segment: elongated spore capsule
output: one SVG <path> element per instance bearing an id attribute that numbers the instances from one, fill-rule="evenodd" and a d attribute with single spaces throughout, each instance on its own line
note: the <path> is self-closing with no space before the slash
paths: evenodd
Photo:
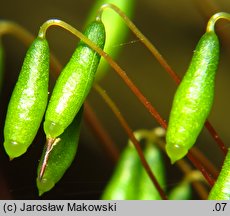
<path id="1" fill-rule="evenodd" d="M 161 187 L 165 187 L 166 182 L 165 181 L 165 169 L 161 152 L 152 142 L 148 142 L 144 151 L 144 155 L 150 167 Z M 138 189 L 139 191 L 137 199 L 140 200 L 161 200 L 161 197 L 155 186 L 154 186 L 145 169 L 142 167 L 140 172 Z"/>
<path id="2" fill-rule="evenodd" d="M 169 119 L 169 123 L 166 135 L 166 149 L 167 153 L 170 158 L 172 163 L 184 157 L 188 151 L 194 144 L 203 127 L 212 107 L 214 95 L 214 88 L 215 76 L 219 61 L 219 43 L 216 33 L 211 31 L 212 32 L 206 32 L 201 38 L 194 52 L 193 58 L 187 71 L 175 94 Z"/>
<path id="3" fill-rule="evenodd" d="M 108 183 L 102 196 L 102 199 L 107 200 L 132 200 L 137 198 L 138 192 L 139 175 L 141 167 L 140 159 L 139 158 L 135 148 L 134 148 L 133 144 L 128 144 L 126 148 L 123 151 L 121 155 L 117 165 L 111 178 Z"/>
<path id="4" fill-rule="evenodd" d="M 28 50 L 21 69 L 18 80 L 12 93 L 8 107 L 7 112 L 4 129 L 4 146 L 7 153 L 11 159 L 19 156 L 26 152 L 27 149 L 32 142 L 35 137 L 40 125 L 46 108 L 48 95 L 49 62 L 49 49 L 47 40 L 38 37 L 34 41 Z"/>
<path id="5" fill-rule="evenodd" d="M 44 193 L 52 189 L 55 185 L 62 177 L 72 163 L 75 157 L 77 150 L 80 133 L 80 127 L 82 119 L 83 107 L 78 113 L 73 122 L 71 123 L 60 137 L 60 141 L 55 144 L 49 152 L 49 156 L 44 173 L 41 178 L 40 176 L 41 170 L 44 160 L 45 155 L 48 154 L 46 150 L 47 146 L 45 146 L 40 162 L 38 166 L 37 175 L 38 173 L 37 182 L 37 186 L 40 197 Z"/>
<path id="6" fill-rule="evenodd" d="M 97 68 L 99 63 L 100 57 L 96 52 L 83 42 L 81 41 L 78 45 L 70 60 L 65 67 L 61 73 L 56 83 L 51 96 L 46 113 L 45 117 L 44 128 L 47 138 L 55 138 L 62 134 L 63 132 L 73 120 L 86 98 L 93 84 L 94 79 Z M 104 44 L 105 40 L 105 31 L 103 23 L 98 21 L 93 21 L 86 29 L 84 35 L 86 36 L 93 42 L 98 46 L 103 49 Z"/>

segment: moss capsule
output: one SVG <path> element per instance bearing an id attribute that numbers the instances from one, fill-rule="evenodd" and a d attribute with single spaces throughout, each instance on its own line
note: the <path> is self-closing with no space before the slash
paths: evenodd
<path id="1" fill-rule="evenodd" d="M 73 122 L 68 127 L 60 137 L 60 141 L 55 144 L 52 149 L 49 153 L 49 157 L 47 165 L 43 175 L 40 179 L 40 174 L 46 152 L 46 146 L 44 149 L 38 168 L 37 187 L 39 191 L 40 196 L 44 193 L 52 189 L 55 185 L 62 177 L 73 161 L 75 157 L 77 150 L 79 137 L 80 135 L 80 128 L 82 117 L 83 111 L 83 107 L 78 113 Z"/>
<path id="2" fill-rule="evenodd" d="M 165 169 L 164 167 L 162 155 L 159 149 L 152 143 L 148 143 L 145 149 L 144 148 L 144 153 L 145 157 L 151 168 L 157 180 L 161 186 L 162 187 L 166 186 L 165 185 Z M 161 197 L 159 193 L 155 187 L 147 174 L 145 169 L 142 167 L 140 174 L 139 183 L 139 193 L 137 199 L 140 200 L 161 200 Z"/>
<path id="3" fill-rule="evenodd" d="M 130 140 L 127 146 L 123 151 L 121 155 L 112 177 L 109 182 L 102 196 L 102 199 L 115 200 L 129 200 L 133 199 L 138 200 L 156 200 L 161 199 L 160 194 L 154 186 L 142 164 L 137 152 Z M 161 153 L 157 147 L 151 142 L 153 141 L 148 141 L 146 146 L 144 149 L 144 155 L 146 159 L 149 164 L 151 169 L 156 177 L 161 186 L 165 186 L 165 173 L 163 161 Z M 136 131 L 135 136 L 139 141 L 145 138 L 145 132 L 140 131 Z"/>
<path id="4" fill-rule="evenodd" d="M 129 200 L 136 199 L 137 197 L 138 187 L 137 187 L 139 180 L 139 174 L 141 167 L 140 160 L 136 151 L 136 150 L 132 144 L 129 144 L 123 151 L 121 155 L 119 160 L 112 177 L 109 182 L 102 196 L 102 199 L 107 200 Z"/>
<path id="5" fill-rule="evenodd" d="M 212 188 L 208 198 L 210 200 L 230 200 L 230 149 L 229 149 L 227 154 L 223 165 L 220 173 L 217 180 Z"/>
<path id="6" fill-rule="evenodd" d="M 26 152 L 27 149 L 32 142 L 37 132 L 43 117 L 47 103 L 48 93 L 49 64 L 49 48 L 46 39 L 36 38 L 28 50 L 21 69 L 18 80 L 13 91 L 8 107 L 5 123 L 4 130 L 4 146 L 6 151 L 10 158 L 14 158 L 19 156 Z"/>
<path id="7" fill-rule="evenodd" d="M 62 134 L 63 132 L 73 120 L 82 105 L 92 86 L 95 75 L 100 58 L 100 55 L 99 55 L 87 45 L 81 41 L 77 47 L 70 60 L 61 73 L 56 83 L 51 96 L 46 113 L 45 117 L 44 128 L 45 133 L 48 138 L 55 138 Z M 85 33 L 84 33 L 87 37 L 101 48 L 103 49 L 104 44 L 105 40 L 105 31 L 104 26 L 102 22 L 94 21 L 87 27 Z"/>
<path id="8" fill-rule="evenodd" d="M 169 123 L 166 135 L 166 149 L 167 153 L 170 158 L 172 163 L 184 157 L 195 142 L 204 125 L 205 121 L 209 114 L 213 103 L 214 93 L 215 74 L 217 70 L 219 59 L 219 42 L 215 32 L 206 32 L 202 37 L 199 42 L 194 53 L 191 63 L 186 73 L 175 94 L 171 111 L 169 121 Z"/>

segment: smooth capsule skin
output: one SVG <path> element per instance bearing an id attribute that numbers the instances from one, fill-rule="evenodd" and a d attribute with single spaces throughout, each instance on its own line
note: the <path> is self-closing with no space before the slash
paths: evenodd
<path id="1" fill-rule="evenodd" d="M 44 128 L 47 138 L 55 138 L 62 134 L 63 132 L 73 120 L 82 105 L 92 86 L 97 68 L 100 60 L 100 55 L 98 54 L 92 49 L 87 45 L 81 41 L 78 45 L 70 60 L 61 73 L 56 83 L 51 96 L 46 113 L 45 117 Z M 84 35 L 88 37 L 92 41 L 96 44 L 103 50 L 105 39 L 105 31 L 104 26 L 102 22 L 94 21 L 86 29 Z"/>
<path id="2" fill-rule="evenodd" d="M 48 92 L 49 64 L 49 49 L 48 42 L 44 39 L 36 38 L 28 50 L 25 58 L 16 84 L 12 94 L 10 100 L 8 107 L 7 112 L 4 129 L 4 144 L 5 150 L 11 159 L 18 157 L 24 153 L 32 142 L 35 137 L 41 123 L 45 110 L 47 104 Z"/>
<path id="3" fill-rule="evenodd" d="M 217 180 L 214 185 L 209 194 L 208 199 L 211 200 L 230 200 L 230 149 L 229 149 L 227 154 L 223 165 L 220 173 Z"/>
<path id="4" fill-rule="evenodd" d="M 182 158 L 187 154 L 189 149 L 194 145 L 199 134 L 200 133 L 209 114 L 213 103 L 214 91 L 215 73 L 216 73 L 219 61 L 219 42 L 215 32 L 206 32 L 201 38 L 197 46 L 188 69 L 175 94 L 169 119 L 168 128 L 166 134 L 166 149 L 167 153 L 170 158 L 172 163 Z"/>
<path id="5" fill-rule="evenodd" d="M 133 145 L 134 144 L 128 144 L 126 148 L 124 149 L 122 153 L 112 176 L 109 182 L 106 187 L 102 197 L 103 200 L 132 200 L 137 198 L 138 191 L 139 175 L 141 168 L 140 160 L 136 150 Z"/>
<path id="6" fill-rule="evenodd" d="M 72 163 L 76 155 L 80 133 L 80 127 L 82 119 L 83 111 L 83 107 L 78 113 L 73 122 L 71 123 L 60 137 L 61 140 L 54 146 L 53 147 L 49 155 L 47 166 L 43 175 L 41 179 L 39 177 L 42 165 L 43 160 L 46 152 L 46 146 L 44 149 L 37 171 L 38 176 L 36 180 L 39 193 L 40 197 L 43 193 L 47 192 L 53 188 L 57 182 L 61 179 Z"/>
<path id="7" fill-rule="evenodd" d="M 147 161 L 151 168 L 151 169 L 155 176 L 161 187 L 163 187 L 166 185 L 165 174 L 165 169 L 161 152 L 154 144 L 155 143 L 148 143 L 145 148 L 144 151 L 144 155 Z M 138 187 L 139 191 L 137 199 L 140 200 L 160 200 L 162 199 L 159 193 L 153 184 L 146 171 L 142 166 L 139 177 L 139 183 Z"/>

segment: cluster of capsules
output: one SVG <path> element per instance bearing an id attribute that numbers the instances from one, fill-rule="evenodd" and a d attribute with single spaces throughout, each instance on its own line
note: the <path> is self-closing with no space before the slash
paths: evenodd
<path id="1" fill-rule="evenodd" d="M 11 160 L 25 153 L 35 137 L 44 117 L 44 130 L 47 140 L 38 169 L 37 185 L 40 195 L 49 190 L 58 182 L 75 157 L 77 149 L 80 130 L 80 126 L 83 110 L 83 104 L 93 84 L 104 46 L 106 29 L 99 16 L 86 27 L 84 35 L 65 22 L 55 19 L 49 20 L 42 25 L 37 37 L 30 46 L 27 52 L 16 84 L 9 103 L 4 128 L 4 147 Z M 173 102 L 166 134 L 166 152 L 173 163 L 183 158 L 195 143 L 211 110 L 214 98 L 215 76 L 219 61 L 219 41 L 214 29 L 215 22 L 221 18 L 230 20 L 230 14 L 221 12 L 215 15 L 209 20 L 205 34 L 201 37 L 195 50 L 189 67 L 178 87 Z M 160 195 L 149 189 L 150 183 L 146 180 L 147 175 L 140 179 L 141 168 L 136 151 L 130 143 L 121 156 L 120 161 L 113 177 L 106 189 L 102 198 L 107 199 L 160 199 Z M 82 39 L 81 40 L 71 58 L 59 75 L 48 102 L 50 53 L 48 43 L 46 39 L 46 31 L 52 25 L 60 26 L 70 31 Z M 230 199 L 229 179 L 230 155 L 229 150 L 219 176 L 209 195 L 209 199 Z M 153 157 L 151 164 L 157 164 L 161 159 L 153 149 L 153 145 L 148 144 L 146 148 L 146 157 Z M 159 180 L 161 186 L 165 184 L 164 179 L 161 175 L 164 168 L 160 165 L 155 170 L 161 170 Z M 127 173 L 123 168 L 131 170 L 133 166 L 135 171 Z M 106 7 L 117 8 L 107 3 Z M 137 193 L 136 189 L 140 187 L 141 191 Z M 151 194 L 158 194 L 154 197 L 147 195 Z"/>

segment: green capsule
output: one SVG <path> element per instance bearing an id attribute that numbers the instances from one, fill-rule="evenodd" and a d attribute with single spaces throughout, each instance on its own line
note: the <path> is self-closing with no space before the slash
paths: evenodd
<path id="1" fill-rule="evenodd" d="M 144 153 L 145 157 L 151 168 L 151 169 L 155 176 L 161 187 L 164 187 L 166 183 L 165 180 L 165 167 L 164 167 L 162 155 L 159 149 L 152 143 L 148 143 L 145 149 L 144 148 Z M 139 184 L 138 188 L 139 188 L 138 200 L 161 200 L 161 196 L 157 190 L 154 186 L 145 169 L 142 167 L 140 174 L 139 180 Z"/>
<path id="2" fill-rule="evenodd" d="M 137 194 L 139 189 L 138 186 L 139 178 L 139 174 L 141 167 L 140 160 L 136 151 L 136 150 L 132 144 L 128 144 L 127 146 L 122 153 L 119 160 L 112 177 L 111 178 L 102 196 L 102 199 L 107 200 L 130 200 L 137 199 Z"/>
<path id="3" fill-rule="evenodd" d="M 196 48 L 190 65 L 186 73 L 175 94 L 171 111 L 169 121 L 169 123 L 166 135 L 166 149 L 167 153 L 170 158 L 172 163 L 184 157 L 188 151 L 194 144 L 199 134 L 200 133 L 209 114 L 213 103 L 214 93 L 215 74 L 217 70 L 219 59 L 219 43 L 217 35 L 213 32 L 206 32 L 200 40 Z"/>
<path id="4" fill-rule="evenodd" d="M 192 188 L 190 183 L 186 181 L 181 182 L 178 186 L 177 186 L 172 189 L 169 194 L 168 199 L 171 200 L 190 200 L 192 196 Z"/>
<path id="5" fill-rule="evenodd" d="M 92 49 L 87 45 L 81 41 L 77 47 L 70 60 L 61 73 L 56 83 L 51 96 L 46 113 L 45 117 L 44 128 L 47 138 L 55 138 L 62 134 L 63 132 L 73 120 L 82 105 L 92 86 L 97 68 L 100 60 L 100 55 L 98 54 Z M 104 26 L 102 22 L 94 21 L 87 27 L 85 33 L 84 33 L 87 37 L 101 48 L 103 49 L 104 44 L 105 40 L 105 31 Z"/>
<path id="6" fill-rule="evenodd" d="M 77 151 L 78 144 L 80 133 L 80 128 L 82 117 L 83 111 L 82 107 L 73 121 L 64 132 L 60 137 L 60 141 L 52 147 L 52 149 L 49 153 L 49 157 L 47 165 L 42 177 L 40 177 L 41 169 L 43 164 L 44 158 L 47 152 L 45 146 L 38 168 L 37 186 L 39 193 L 40 197 L 44 193 L 52 189 L 55 185 L 62 177 L 66 171 L 70 166 L 74 159 Z"/>
<path id="7" fill-rule="evenodd" d="M 106 43 L 104 49 L 104 51 L 110 55 L 113 59 L 116 59 L 118 55 L 122 48 L 122 45 L 127 37 L 129 29 L 128 28 L 124 23 L 120 17 L 115 12 L 110 10 L 107 10 L 103 12 L 103 14 L 102 19 L 105 26 L 106 32 Z M 104 4 L 110 3 L 115 5 L 121 9 L 129 18 L 133 17 L 134 7 L 135 9 L 136 0 L 97 0 L 95 4 L 90 12 L 86 23 L 90 23 L 94 19 L 97 14 L 98 9 Z M 102 59 L 100 62 L 96 75 L 96 79 L 94 80 L 98 81 L 102 79 L 107 71 L 109 66 L 106 60 Z"/>
<path id="8" fill-rule="evenodd" d="M 115 200 L 156 200 L 161 199 L 160 194 L 154 186 L 142 164 L 137 152 L 130 140 L 127 146 L 122 153 L 119 160 L 112 177 L 109 182 L 102 196 L 102 199 Z M 146 159 L 150 167 L 159 183 L 163 187 L 165 184 L 165 171 L 162 156 L 159 150 L 152 142 L 149 138 L 153 136 L 152 131 L 143 130 L 139 130 L 134 133 L 137 140 L 140 141 L 146 138 L 147 142 L 143 152 Z"/>
<path id="9" fill-rule="evenodd" d="M 2 89 L 3 77 L 4 63 L 4 51 L 1 39 L 0 37 L 0 93 Z"/>
<path id="10" fill-rule="evenodd" d="M 21 69 L 18 80 L 14 89 L 9 103 L 5 122 L 4 131 L 4 146 L 6 151 L 10 158 L 14 158 L 19 156 L 26 152 L 27 149 L 32 142 L 35 137 L 38 130 L 44 114 L 47 103 L 48 93 L 49 64 L 49 49 L 48 42 L 44 39 L 36 38 L 28 50 Z"/>
<path id="11" fill-rule="evenodd" d="M 220 173 L 217 180 L 212 188 L 208 198 L 210 200 L 230 200 L 230 149 L 229 149 L 227 154 L 223 165 Z"/>

